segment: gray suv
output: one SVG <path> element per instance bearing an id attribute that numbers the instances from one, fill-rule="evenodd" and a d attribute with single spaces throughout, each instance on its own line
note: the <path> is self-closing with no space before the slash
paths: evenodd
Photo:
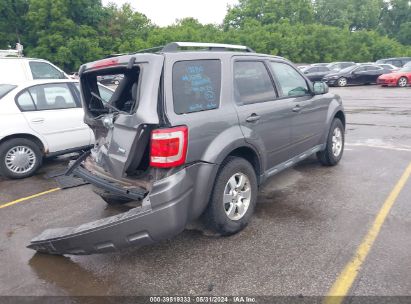
<path id="1" fill-rule="evenodd" d="M 311 83 L 293 64 L 281 57 L 259 54 L 244 46 L 200 43 L 171 43 L 160 49 L 101 60 L 83 65 L 79 71 L 85 120 L 94 132 L 96 139 L 95 147 L 72 164 L 67 172 L 87 180 L 108 204 L 130 203 L 135 206 L 127 212 L 76 227 L 49 229 L 34 239 L 28 247 L 38 251 L 56 254 L 81 254 L 102 253 L 133 245 L 144 245 L 172 237 L 184 230 L 188 223 L 201 217 L 209 228 L 222 235 L 231 235 L 241 230 L 248 224 L 256 206 L 258 189 L 268 178 L 316 153 L 320 163 L 329 166 L 336 165 L 342 157 L 344 144 L 345 115 L 340 97 L 329 93 L 327 85 L 321 82 Z M 96 78 L 108 75 L 122 75 L 121 80 L 109 102 L 103 101 Z"/>

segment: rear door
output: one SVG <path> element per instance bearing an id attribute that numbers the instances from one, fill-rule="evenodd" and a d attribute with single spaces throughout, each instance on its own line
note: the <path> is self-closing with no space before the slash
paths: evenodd
<path id="1" fill-rule="evenodd" d="M 23 114 L 29 125 L 34 131 L 43 135 L 48 144 L 50 153 L 83 147 L 89 145 L 91 140 L 89 128 L 83 121 L 84 114 L 71 86 L 69 83 L 49 83 L 30 87 L 22 91 L 16 98 L 16 102 Z"/>
<path id="2" fill-rule="evenodd" d="M 267 163 L 267 168 L 271 168 L 285 161 L 290 157 L 291 127 L 293 100 L 287 99 L 279 99 L 270 74 L 267 62 L 262 60 L 238 59 L 233 62 L 234 68 L 234 85 L 235 99 L 241 127 L 247 141 L 266 153 Z"/>
<path id="3" fill-rule="evenodd" d="M 288 159 L 303 153 L 319 144 L 323 133 L 325 124 L 328 107 L 328 100 L 320 96 L 313 95 L 309 86 L 303 76 L 292 66 L 285 62 L 270 61 L 270 65 L 276 80 L 282 102 L 286 103 L 288 112 L 287 119 L 291 121 L 291 137 L 290 141 L 291 145 L 290 151 Z"/>
<path id="4" fill-rule="evenodd" d="M 366 70 L 365 66 L 359 66 L 351 72 L 351 76 L 348 80 L 350 84 L 363 84 L 367 82 L 368 76 L 369 76 L 367 71 Z"/>
<path id="5" fill-rule="evenodd" d="M 385 73 L 384 69 L 382 67 L 372 66 L 366 66 L 367 76 L 366 74 L 366 79 L 365 83 L 376 83 L 379 76 Z"/>

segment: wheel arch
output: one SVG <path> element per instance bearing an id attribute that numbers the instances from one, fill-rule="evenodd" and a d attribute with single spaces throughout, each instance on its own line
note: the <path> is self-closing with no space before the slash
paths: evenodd
<path id="1" fill-rule="evenodd" d="M 346 118 L 344 112 L 342 110 L 338 110 L 335 114 L 333 118 L 333 119 L 336 118 L 340 119 L 343 124 L 344 128 L 346 127 Z"/>
<path id="2" fill-rule="evenodd" d="M 259 184 L 260 180 L 260 177 L 262 173 L 261 164 L 260 158 L 258 154 L 254 149 L 249 146 L 242 146 L 233 150 L 228 154 L 226 155 L 225 159 L 232 156 L 239 157 L 240 157 L 246 160 L 251 164 L 255 171 L 257 178 Z"/>
<path id="3" fill-rule="evenodd" d="M 34 135 L 25 133 L 16 133 L 18 134 L 14 134 L 3 137 L 0 141 L 0 145 L 7 141 L 12 139 L 16 139 L 21 138 L 33 141 L 36 145 L 38 145 L 40 149 L 43 154 L 44 155 L 48 153 L 48 149 L 41 139 L 40 139 Z"/>

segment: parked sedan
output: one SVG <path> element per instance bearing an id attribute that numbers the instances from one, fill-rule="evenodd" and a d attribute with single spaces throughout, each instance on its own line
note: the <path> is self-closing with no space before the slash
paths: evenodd
<path id="1" fill-rule="evenodd" d="M 358 65 L 352 66 L 342 70 L 336 73 L 331 73 L 325 76 L 322 80 L 331 86 L 337 86 L 344 87 L 348 85 L 355 84 L 367 84 L 376 83 L 379 76 L 391 72 L 380 67 L 375 65 Z"/>
<path id="2" fill-rule="evenodd" d="M 313 82 L 316 81 L 321 81 L 327 74 L 331 73 L 331 70 L 328 68 L 324 66 L 310 66 L 301 70 L 305 75 L 305 76 Z"/>
<path id="3" fill-rule="evenodd" d="M 410 84 L 411 84 L 411 65 L 404 66 L 404 67 L 398 71 L 391 73 L 382 75 L 378 78 L 377 83 L 383 86 L 395 86 L 404 87 Z"/>
<path id="4" fill-rule="evenodd" d="M 333 63 L 329 63 L 327 66 L 329 69 L 335 72 L 337 72 L 341 70 L 349 67 L 354 66 L 357 64 L 353 62 L 331 62 Z"/>
<path id="5" fill-rule="evenodd" d="M 386 70 L 388 70 L 392 72 L 400 70 L 401 69 L 393 65 L 389 64 L 376 64 L 379 66 L 385 69 Z"/>
<path id="6" fill-rule="evenodd" d="M 94 142 L 94 135 L 90 128 L 83 122 L 84 113 L 81 107 L 80 94 L 77 86 L 79 81 L 64 79 L 66 80 L 37 80 L 19 83 L 0 84 L 0 175 L 12 178 L 23 178 L 33 175 L 41 165 L 43 157 L 55 156 L 77 151 L 90 147 Z M 99 92 L 102 99 L 107 101 L 114 92 L 99 84 Z"/>

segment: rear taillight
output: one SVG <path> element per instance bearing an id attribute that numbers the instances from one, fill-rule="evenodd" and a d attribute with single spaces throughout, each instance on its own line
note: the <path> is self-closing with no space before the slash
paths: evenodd
<path id="1" fill-rule="evenodd" d="M 166 168 L 179 166 L 185 163 L 186 159 L 188 140 L 188 128 L 185 126 L 173 127 L 175 128 L 159 129 L 153 130 L 151 134 L 150 162 L 150 166 L 155 167 Z"/>

